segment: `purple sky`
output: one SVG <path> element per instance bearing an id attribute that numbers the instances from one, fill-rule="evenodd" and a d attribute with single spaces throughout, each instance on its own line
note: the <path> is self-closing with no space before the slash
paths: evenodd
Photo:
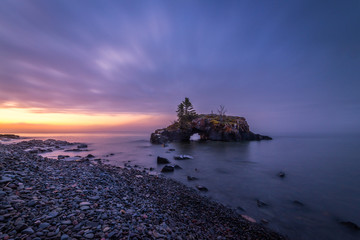
<path id="1" fill-rule="evenodd" d="M 0 108 L 5 108 L 9 102 L 15 102 L 20 108 L 42 108 L 45 112 L 114 113 L 155 113 L 175 116 L 176 105 L 186 97 L 190 98 L 198 112 L 207 113 L 223 104 L 228 110 L 228 114 L 245 116 L 254 131 L 263 133 L 360 132 L 360 1 L 149 1 L 76 1 L 72 0 L 54 1 L 32 1 L 0 0 Z"/>

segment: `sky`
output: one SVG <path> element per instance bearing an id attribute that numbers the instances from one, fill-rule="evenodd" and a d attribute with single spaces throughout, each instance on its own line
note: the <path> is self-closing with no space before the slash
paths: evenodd
<path id="1" fill-rule="evenodd" d="M 169 124 L 176 119 L 176 107 L 185 97 L 189 97 L 198 113 L 216 112 L 220 105 L 225 105 L 228 115 L 245 116 L 253 132 L 278 134 L 295 133 L 341 133 L 360 132 L 360 1 L 239 1 L 101 1 L 71 0 L 53 1 L 0 0 L 0 132 L 52 131 L 127 130 L 151 131 Z"/>

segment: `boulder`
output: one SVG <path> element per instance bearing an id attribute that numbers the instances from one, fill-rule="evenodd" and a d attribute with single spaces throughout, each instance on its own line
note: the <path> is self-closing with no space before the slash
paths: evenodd
<path id="1" fill-rule="evenodd" d="M 197 185 L 196 188 L 200 191 L 206 192 L 209 190 L 207 188 L 201 185 Z"/>
<path id="2" fill-rule="evenodd" d="M 184 160 L 193 159 L 193 157 L 189 155 L 178 155 L 174 156 L 174 159 L 177 160 Z"/>
<path id="3" fill-rule="evenodd" d="M 174 167 L 169 165 L 166 165 L 166 167 L 165 165 L 161 171 L 162 172 L 166 173 L 167 172 L 174 172 Z"/>
<path id="4" fill-rule="evenodd" d="M 190 181 L 198 180 L 198 178 L 191 176 L 187 176 L 187 180 Z"/>
<path id="5" fill-rule="evenodd" d="M 160 164 L 167 164 L 171 162 L 166 158 L 165 158 L 158 156 L 157 159 L 157 163 Z"/>

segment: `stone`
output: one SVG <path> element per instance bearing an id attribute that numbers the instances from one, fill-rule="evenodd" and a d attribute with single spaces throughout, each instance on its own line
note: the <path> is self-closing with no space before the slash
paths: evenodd
<path id="1" fill-rule="evenodd" d="M 187 180 L 190 181 L 198 180 L 198 178 L 191 176 L 187 176 Z"/>
<path id="2" fill-rule="evenodd" d="M 360 227 L 356 224 L 350 221 L 342 221 L 339 223 L 353 230 L 359 231 L 360 229 Z"/>
<path id="3" fill-rule="evenodd" d="M 293 204 L 299 206 L 303 206 L 305 205 L 301 202 L 297 200 L 295 200 L 294 199 Z"/>
<path id="4" fill-rule="evenodd" d="M 200 191 L 206 192 L 209 190 L 207 188 L 201 185 L 197 185 L 196 188 Z"/>
<path id="5" fill-rule="evenodd" d="M 80 149 L 81 148 L 86 148 L 89 146 L 86 144 L 80 144 L 76 147 Z"/>
<path id="6" fill-rule="evenodd" d="M 42 223 L 39 225 L 39 230 L 46 229 L 49 225 L 50 227 L 50 224 L 46 222 Z"/>
<path id="7" fill-rule="evenodd" d="M 61 240 L 68 240 L 69 238 L 70 237 L 66 234 L 64 234 L 61 236 Z"/>
<path id="8" fill-rule="evenodd" d="M 81 206 L 80 209 L 83 210 L 87 210 L 91 208 L 88 206 Z"/>
<path id="9" fill-rule="evenodd" d="M 34 200 L 30 200 L 27 204 L 28 207 L 32 207 L 36 205 L 37 203 L 38 202 Z"/>
<path id="10" fill-rule="evenodd" d="M 189 155 L 178 155 L 174 156 L 174 159 L 177 160 L 184 160 L 193 159 L 193 157 Z"/>
<path id="11" fill-rule="evenodd" d="M 23 234 L 27 234 L 30 235 L 34 233 L 34 230 L 30 227 L 27 228 L 22 231 Z"/>
<path id="12" fill-rule="evenodd" d="M 88 239 L 93 239 L 94 238 L 94 234 L 92 233 L 88 233 L 84 234 L 84 237 Z"/>
<path id="13" fill-rule="evenodd" d="M 87 206 L 92 204 L 89 202 L 82 202 L 81 201 L 80 206 Z"/>
<path id="14" fill-rule="evenodd" d="M 157 159 L 157 163 L 160 164 L 167 164 L 171 162 L 166 158 L 165 158 L 158 156 Z"/>
<path id="15" fill-rule="evenodd" d="M 249 216 L 245 215 L 242 214 L 241 217 L 242 217 L 248 221 L 254 223 L 256 223 L 256 220 L 253 218 Z"/>
<path id="16" fill-rule="evenodd" d="M 163 167 L 161 171 L 162 172 L 164 173 L 169 172 L 174 172 L 174 167 L 169 165 L 167 165 Z"/>
<path id="17" fill-rule="evenodd" d="M 280 178 L 283 178 L 287 175 L 283 172 L 280 172 L 277 174 Z"/>
<path id="18" fill-rule="evenodd" d="M 60 222 L 62 223 L 60 224 L 69 225 L 71 224 L 71 220 L 65 220 Z"/>
<path id="19" fill-rule="evenodd" d="M 256 200 L 257 202 L 257 206 L 260 207 L 267 207 L 268 205 L 268 204 L 260 200 Z"/>
<path id="20" fill-rule="evenodd" d="M 59 213 L 55 211 L 53 211 L 49 213 L 47 217 L 48 218 L 53 218 L 57 216 L 58 216 Z"/>

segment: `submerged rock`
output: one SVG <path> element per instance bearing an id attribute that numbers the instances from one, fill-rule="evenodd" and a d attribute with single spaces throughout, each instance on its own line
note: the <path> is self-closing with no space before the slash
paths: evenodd
<path id="1" fill-rule="evenodd" d="M 256 200 L 257 202 L 257 206 L 260 207 L 265 207 L 270 206 L 268 204 L 260 200 Z"/>
<path id="2" fill-rule="evenodd" d="M 187 176 L 187 180 L 190 181 L 198 180 L 198 178 L 191 176 Z"/>
<path id="3" fill-rule="evenodd" d="M 299 206 L 303 206 L 305 205 L 301 202 L 297 200 L 295 200 L 294 199 L 293 204 Z"/>

